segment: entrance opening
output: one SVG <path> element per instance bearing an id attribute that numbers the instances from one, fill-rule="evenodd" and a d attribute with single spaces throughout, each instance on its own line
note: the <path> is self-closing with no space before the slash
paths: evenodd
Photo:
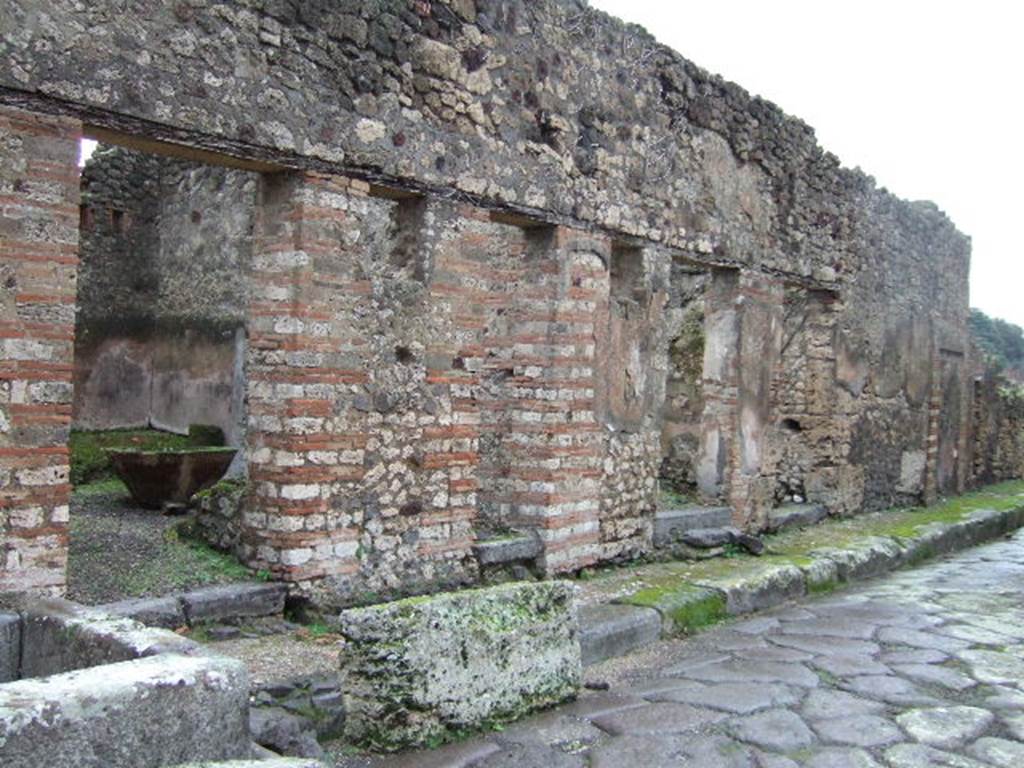
<path id="1" fill-rule="evenodd" d="M 244 478 L 246 317 L 249 309 L 248 276 L 259 174 L 247 170 L 207 164 L 191 157 L 174 157 L 100 142 L 82 163 L 77 306 L 74 340 L 74 395 L 70 441 L 72 486 L 69 596 L 84 603 L 97 603 L 230 578 L 232 568 L 193 547 L 177 544 L 176 520 L 144 506 L 184 511 L 189 483 L 209 485 L 226 465 L 228 478 Z M 161 469 L 135 469 L 130 495 L 117 476 L 130 464 L 149 466 L 157 462 Z M 248 574 L 235 564 L 235 578 Z M 166 560 L 181 558 L 175 567 Z"/>

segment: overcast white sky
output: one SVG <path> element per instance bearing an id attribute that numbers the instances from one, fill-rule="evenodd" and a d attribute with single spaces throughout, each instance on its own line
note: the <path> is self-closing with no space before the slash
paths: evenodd
<path id="1" fill-rule="evenodd" d="M 768 99 L 815 128 L 820 143 L 849 167 L 860 167 L 902 198 L 934 200 L 973 241 L 971 304 L 989 313 L 1024 326 L 1024 261 L 1017 226 L 1022 217 L 1020 185 L 1024 179 L 1024 87 L 1024 4 L 1013 0 L 899 0 L 844 2 L 829 0 L 589 0 L 592 6 L 643 26 L 692 61 Z"/>

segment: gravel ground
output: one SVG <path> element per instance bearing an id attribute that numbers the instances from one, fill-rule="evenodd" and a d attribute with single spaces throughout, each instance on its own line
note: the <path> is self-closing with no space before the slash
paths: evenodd
<path id="1" fill-rule="evenodd" d="M 243 661 L 249 669 L 252 686 L 282 681 L 288 681 L 310 676 L 337 674 L 339 665 L 340 638 L 329 636 L 313 639 L 304 639 L 293 633 L 254 638 L 238 639 L 209 643 L 208 647 L 217 653 Z"/>
<path id="2" fill-rule="evenodd" d="M 68 571 L 68 598 L 86 604 L 100 604 L 134 597 L 155 596 L 205 585 L 252 579 L 251 573 L 232 558 L 200 545 L 178 540 L 175 527 L 185 518 L 165 515 L 136 506 L 124 491 L 108 483 L 102 488 L 76 492 L 72 497 Z"/>

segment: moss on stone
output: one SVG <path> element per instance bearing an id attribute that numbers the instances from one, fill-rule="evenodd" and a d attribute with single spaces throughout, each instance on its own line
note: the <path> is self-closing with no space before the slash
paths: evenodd
<path id="1" fill-rule="evenodd" d="M 725 596 L 716 590 L 700 587 L 686 583 L 675 583 L 647 587 L 621 600 L 620 602 L 640 607 L 650 607 L 658 611 L 666 622 L 670 623 L 672 632 L 678 634 L 687 634 L 725 619 L 727 615 Z"/>

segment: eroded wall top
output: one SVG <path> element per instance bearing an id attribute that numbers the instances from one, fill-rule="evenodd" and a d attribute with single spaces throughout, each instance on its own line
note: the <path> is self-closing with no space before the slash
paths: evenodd
<path id="1" fill-rule="evenodd" d="M 272 0 L 162 2 L 158 3 L 13 0 L 0 8 L 0 83 L 2 100 L 40 108 L 41 99 L 57 109 L 69 109 L 94 123 L 297 165 L 336 164 L 390 180 L 431 186 L 665 242 L 709 263 L 750 264 L 832 286 L 857 272 L 872 244 L 865 222 L 879 205 L 894 209 L 899 226 L 909 230 L 945 230 L 949 224 L 939 211 L 897 201 L 860 173 L 839 169 L 837 159 L 817 146 L 812 130 L 770 104 L 699 69 L 637 27 L 626 25 L 575 0 L 339 0 L 307 2 Z"/>

